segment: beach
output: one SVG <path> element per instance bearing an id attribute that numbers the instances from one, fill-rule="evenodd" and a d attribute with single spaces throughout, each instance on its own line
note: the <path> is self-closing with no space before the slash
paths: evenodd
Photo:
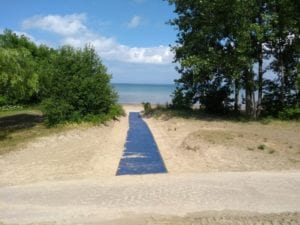
<path id="1" fill-rule="evenodd" d="M 222 120 L 209 118 L 201 120 L 194 119 L 174 118 L 170 118 L 162 116 L 161 118 L 151 118 L 145 119 L 150 127 L 162 154 L 170 173 L 203 172 L 244 171 L 262 171 L 300 170 L 300 144 L 299 140 L 300 136 L 299 132 L 300 128 L 299 123 L 287 123 L 278 121 L 268 124 L 263 124 L 259 122 L 239 122 Z"/>
<path id="2" fill-rule="evenodd" d="M 248 123 L 214 120 L 202 120 L 164 117 L 156 118 L 144 118 L 154 137 L 168 171 L 168 174 L 124 176 L 115 176 L 124 148 L 128 128 L 128 112 L 142 112 L 142 106 L 126 104 L 124 108 L 127 115 L 104 125 L 78 128 L 62 133 L 37 138 L 14 151 L 0 156 L 0 221 L 4 224 L 151 224 L 211 224 L 215 220 L 222 224 L 240 219 L 242 224 L 264 221 L 283 221 L 277 224 L 287 224 L 291 221 L 299 221 L 300 203 L 300 184 L 299 123 L 286 125 L 285 123 L 275 122 L 270 124 Z"/>

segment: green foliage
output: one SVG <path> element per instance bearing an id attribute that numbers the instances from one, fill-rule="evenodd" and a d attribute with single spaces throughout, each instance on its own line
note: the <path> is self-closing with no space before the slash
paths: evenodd
<path id="1" fill-rule="evenodd" d="M 44 99 L 42 106 L 42 111 L 46 114 L 45 121 L 48 126 L 52 126 L 56 124 L 63 122 L 61 121 L 66 121 L 74 118 L 73 114 L 76 114 L 76 112 L 73 112 L 73 110 L 72 106 L 62 99 L 59 99 L 49 98 L 45 100 Z"/>
<path id="2" fill-rule="evenodd" d="M 8 105 L 9 102 L 8 101 L 6 96 L 1 96 L 0 94 L 0 107 L 3 106 Z"/>
<path id="3" fill-rule="evenodd" d="M 125 112 L 121 106 L 116 104 L 112 106 L 109 111 L 105 114 L 91 114 L 81 115 L 78 111 L 74 111 L 74 108 L 65 101 L 61 99 L 52 99 L 50 98 L 42 102 L 42 111 L 47 113 L 45 119 L 46 124 L 50 127 L 65 122 L 74 122 L 78 123 L 85 122 L 91 122 L 95 124 L 100 124 L 112 119 L 115 119 L 120 116 L 125 116 Z"/>
<path id="4" fill-rule="evenodd" d="M 191 98 L 192 96 L 188 93 L 190 92 L 185 92 L 181 89 L 178 87 L 177 87 L 173 94 L 173 98 L 170 107 L 176 109 L 188 109 L 190 108 L 192 104 L 192 100 Z"/>
<path id="5" fill-rule="evenodd" d="M 38 86 L 38 75 L 35 71 L 36 65 L 30 54 L 28 50 L 23 48 L 19 49 L 8 49 L 0 48 L 0 95 L 7 99 L 7 103 L 14 104 L 29 102 L 31 97 L 37 92 Z"/>
<path id="6" fill-rule="evenodd" d="M 25 105 L 42 103 L 44 113 L 46 122 L 50 127 L 58 123 L 70 121 L 74 122 L 89 121 L 105 121 L 108 119 L 112 119 L 124 113 L 120 107 L 116 104 L 117 100 L 117 94 L 110 84 L 111 77 L 93 48 L 88 46 L 82 49 L 75 49 L 69 46 L 65 46 L 55 50 L 43 45 L 38 46 L 23 35 L 19 36 L 9 30 L 5 30 L 0 36 L 0 106 L 21 104 Z"/>
<path id="7" fill-rule="evenodd" d="M 300 88 L 300 61 L 297 66 L 297 84 L 298 94 L 299 96 Z"/>
<path id="8" fill-rule="evenodd" d="M 178 87 L 174 96 L 174 106 L 184 108 L 189 107 L 195 103 L 199 103 L 209 112 L 215 113 L 226 112 L 235 104 L 235 111 L 238 111 L 239 97 L 239 91 L 244 88 L 246 95 L 244 100 L 247 116 L 256 118 L 261 115 L 262 109 L 265 116 L 278 114 L 279 110 L 299 104 L 299 90 L 296 85 L 297 76 L 299 69 L 300 42 L 299 23 L 299 1 L 291 1 L 285 0 L 271 1 L 267 0 L 259 1 L 251 0 L 247 1 L 229 0 L 168 0 L 169 4 L 174 5 L 177 17 L 168 22 L 178 30 L 177 43 L 173 48 L 175 55 L 175 61 L 180 65 L 177 69 L 181 76 L 176 82 Z M 267 70 L 273 70 L 277 76 L 271 82 L 265 79 L 264 74 Z M 272 59 L 270 66 L 264 70 L 264 63 L 265 59 Z M 234 92 L 235 100 L 234 104 L 231 103 L 230 96 Z M 254 66 L 258 64 L 256 72 Z M 272 108 L 275 103 L 276 107 Z"/>
<path id="9" fill-rule="evenodd" d="M 142 102 L 143 108 L 144 108 L 144 112 L 147 114 L 148 113 L 152 110 L 152 107 L 150 103 L 148 102 Z"/>
<path id="10" fill-rule="evenodd" d="M 25 107 L 18 105 L 4 105 L 0 107 L 0 111 L 2 112 L 9 111 L 18 111 L 23 109 Z"/>
<path id="11" fill-rule="evenodd" d="M 5 97 L 7 100 L 6 104 L 35 104 L 40 102 L 48 94 L 47 89 L 52 76 L 51 69 L 53 65 L 51 63 L 52 54 L 55 54 L 55 50 L 51 49 L 44 45 L 38 46 L 23 35 L 19 36 L 9 30 L 5 30 L 0 36 L 0 96 Z"/>
<path id="12" fill-rule="evenodd" d="M 226 87 L 221 87 L 221 88 L 209 90 L 205 96 L 201 96 L 200 102 L 205 106 L 205 111 L 209 113 L 216 114 L 226 114 L 230 111 L 231 107 L 229 103 L 230 102 L 229 95 L 230 92 L 229 91 Z"/>
<path id="13" fill-rule="evenodd" d="M 50 107 L 44 107 L 44 112 L 50 125 L 60 122 L 69 121 L 78 122 L 82 119 L 91 118 L 94 116 L 108 114 L 117 101 L 117 95 L 110 84 L 110 76 L 107 72 L 106 69 L 95 52 L 94 49 L 88 46 L 83 49 L 76 49 L 66 46 L 58 50 L 56 56 L 52 59 L 53 69 L 52 79 L 48 88 L 50 94 L 51 104 L 57 104 L 61 105 L 57 112 L 50 109 Z M 49 105 L 48 99 L 44 105 Z"/>
<path id="14" fill-rule="evenodd" d="M 284 85 L 281 81 L 275 80 L 266 80 L 265 83 L 267 87 L 265 88 L 263 100 L 262 104 L 263 108 L 263 115 L 266 116 L 271 116 L 278 117 L 278 113 L 285 109 L 286 108 L 292 108 L 296 106 L 298 101 L 299 96 L 297 95 L 296 78 L 295 76 L 287 76 L 284 80 Z"/>
<path id="15" fill-rule="evenodd" d="M 115 119 L 120 116 L 125 116 L 126 114 L 122 106 L 118 104 L 115 104 L 111 106 L 109 111 L 108 116 L 109 114 L 111 118 Z"/>
<path id="16" fill-rule="evenodd" d="M 299 120 L 300 118 L 300 109 L 299 107 L 297 108 L 288 108 L 278 113 L 280 114 L 278 115 L 280 119 L 285 120 Z"/>

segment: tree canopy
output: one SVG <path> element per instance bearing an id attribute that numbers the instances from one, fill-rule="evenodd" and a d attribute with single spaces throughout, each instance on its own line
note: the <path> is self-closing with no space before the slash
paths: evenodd
<path id="1" fill-rule="evenodd" d="M 97 120 L 99 116 L 102 118 L 108 115 L 112 117 L 119 115 L 123 111 L 117 104 L 117 95 L 110 83 L 111 76 L 95 51 L 92 46 L 87 45 L 84 49 L 78 49 L 68 46 L 63 46 L 57 49 L 53 49 L 43 45 L 37 45 L 24 36 L 17 35 L 9 30 L 5 30 L 3 34 L 0 34 L 0 105 L 31 104 L 42 104 L 45 115 L 46 121 L 49 125 L 53 125 L 65 121 Z"/>
<path id="2" fill-rule="evenodd" d="M 177 69 L 181 76 L 176 82 L 177 88 L 174 94 L 173 107 L 188 107 L 197 102 L 209 112 L 214 113 L 227 113 L 232 110 L 241 111 L 240 105 L 244 102 L 247 115 L 256 118 L 262 115 L 277 115 L 281 111 L 287 108 L 295 108 L 299 106 L 299 88 L 296 83 L 299 78 L 299 58 L 300 54 L 299 43 L 300 14 L 299 1 L 293 0 L 251 0 L 247 1 L 233 0 L 168 0 L 169 4 L 174 4 L 177 17 L 168 22 L 178 30 L 177 43 L 173 48 L 175 55 L 175 61 L 180 65 Z M 265 76 L 268 71 L 273 71 L 273 76 Z M 243 99 L 240 98 L 243 91 Z"/>

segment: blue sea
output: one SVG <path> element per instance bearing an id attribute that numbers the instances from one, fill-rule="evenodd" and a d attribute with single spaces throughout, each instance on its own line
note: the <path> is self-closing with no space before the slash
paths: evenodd
<path id="1" fill-rule="evenodd" d="M 119 84 L 115 83 L 111 85 L 113 85 L 119 96 L 119 103 L 124 104 L 139 104 L 143 102 L 149 102 L 153 104 L 163 104 L 170 103 L 171 101 L 171 95 L 175 89 L 175 85 L 161 84 L 158 85 L 154 84 Z"/>

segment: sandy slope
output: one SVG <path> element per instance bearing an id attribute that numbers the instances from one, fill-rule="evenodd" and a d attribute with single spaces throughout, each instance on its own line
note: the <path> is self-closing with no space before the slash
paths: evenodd
<path id="1" fill-rule="evenodd" d="M 111 122 L 106 126 L 103 125 L 89 128 L 76 129 L 63 133 L 40 138 L 33 141 L 26 146 L 18 150 L 5 155 L 0 156 L 0 185 L 29 183 L 50 180 L 82 179 L 85 178 L 99 178 L 109 176 L 114 176 L 122 153 L 128 127 L 128 122 L 126 117 L 122 117 L 119 121 Z"/>
<path id="2" fill-rule="evenodd" d="M 237 220 L 241 224 L 300 224 L 300 211 L 300 189 L 299 156 L 297 152 L 299 145 L 299 125 L 280 128 L 276 125 L 257 128 L 255 124 L 244 125 L 217 121 L 199 121 L 179 119 L 145 119 L 153 133 L 170 174 L 162 175 L 128 176 L 115 177 L 115 175 L 125 142 L 128 128 L 128 116 L 104 126 L 78 129 L 37 139 L 16 151 L 0 156 L 0 223 L 10 224 L 14 223 L 19 224 L 138 224 L 185 224 L 236 224 Z M 258 151 L 257 149 L 247 150 L 247 147 L 255 146 L 263 141 L 269 148 Z M 141 106 L 126 105 L 126 112 L 142 110 Z M 225 171 L 255 171 L 257 172 L 224 172 Z M 276 150 L 272 153 L 268 152 L 272 146 Z M 257 137 L 263 133 L 262 140 Z M 269 215 L 265 213 L 277 213 Z"/>
<path id="3" fill-rule="evenodd" d="M 257 122 L 243 123 L 213 120 L 202 120 L 175 118 L 161 118 L 157 119 L 151 118 L 145 119 L 150 127 L 164 159 L 169 172 L 174 174 L 190 172 L 243 171 L 276 170 L 274 171 L 287 170 L 300 170 L 300 123 L 290 124 L 278 122 L 265 125 Z"/>
<path id="4" fill-rule="evenodd" d="M 208 121 L 190 120 L 177 118 L 165 119 L 145 118 L 154 136 L 166 165 L 169 173 L 174 174 L 196 172 L 233 171 L 288 170 L 300 169 L 300 128 L 299 124 L 291 125 L 283 127 L 279 124 L 263 125 L 255 123 L 248 124 L 219 121 Z M 67 132 L 39 138 L 22 147 L 18 150 L 5 155 L 0 155 L 0 185 L 9 185 L 29 183 L 50 180 L 61 180 L 108 177 L 115 175 L 125 142 L 128 128 L 128 115 L 117 121 L 111 122 L 106 126 L 76 129 Z M 143 107 L 135 105 L 125 105 L 127 114 L 131 111 L 140 111 Z M 267 148 L 263 150 L 256 149 L 261 143 Z"/>

